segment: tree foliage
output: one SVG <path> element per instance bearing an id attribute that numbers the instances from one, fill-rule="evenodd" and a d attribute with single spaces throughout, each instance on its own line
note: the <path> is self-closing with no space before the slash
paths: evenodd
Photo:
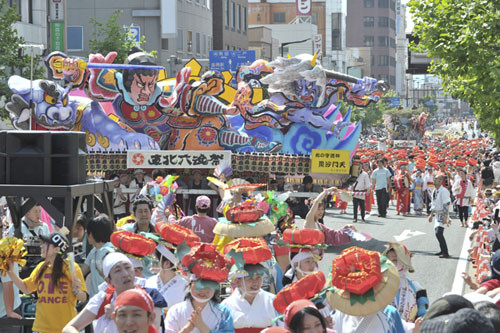
<path id="1" fill-rule="evenodd" d="M 130 36 L 130 32 L 125 29 L 117 23 L 117 21 L 123 11 L 121 10 L 115 10 L 109 17 L 108 21 L 104 23 L 91 18 L 89 22 L 95 27 L 92 35 L 93 39 L 89 39 L 89 46 L 92 53 L 100 53 L 105 55 L 113 51 L 117 52 L 118 54 L 114 62 L 119 63 L 124 63 L 128 55 L 128 53 L 134 46 L 141 47 L 141 45 L 146 43 L 146 38 L 143 34 L 138 42 Z M 157 51 L 153 51 L 149 54 L 155 55 Z"/>
<path id="2" fill-rule="evenodd" d="M 7 83 L 10 76 L 16 74 L 26 78 L 30 78 L 30 53 L 29 49 L 20 58 L 18 55 L 18 49 L 20 44 L 25 44 L 25 40 L 20 36 L 19 37 L 17 31 L 13 26 L 20 18 L 18 10 L 15 6 L 11 7 L 6 4 L 7 0 L 0 0 L 0 89 L 0 97 L 5 96 L 8 101 L 13 93 L 9 88 Z M 40 63 L 40 50 L 35 49 L 33 77 L 35 79 L 43 78 L 44 74 L 43 66 Z M 0 118 L 4 119 L 8 118 L 8 113 L 3 106 L 0 109 Z"/>
<path id="3" fill-rule="evenodd" d="M 383 121 L 383 115 L 387 112 L 396 108 L 391 106 L 384 102 L 383 98 L 390 97 L 396 97 L 397 93 L 393 90 L 388 90 L 377 103 L 371 103 L 366 107 L 361 107 L 351 106 L 352 122 L 361 121 L 364 128 L 375 126 Z M 347 110 L 347 106 L 343 105 L 343 109 Z"/>
<path id="4" fill-rule="evenodd" d="M 438 75 L 441 80 L 444 90 L 451 95 L 469 102 L 474 110 L 481 127 L 491 132 L 498 142 L 500 138 L 500 13 L 500 2 L 487 0 L 463 0 L 459 1 L 443 0 L 410 0 L 409 4 L 415 25 L 413 34 L 419 38 L 419 44 L 412 47 L 417 51 L 426 51 L 429 56 L 436 59 L 431 64 L 430 71 Z"/>

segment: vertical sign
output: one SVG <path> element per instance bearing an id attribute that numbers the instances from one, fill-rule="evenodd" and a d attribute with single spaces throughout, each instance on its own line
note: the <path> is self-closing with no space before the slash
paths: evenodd
<path id="1" fill-rule="evenodd" d="M 161 0 L 160 6 L 161 18 L 161 38 L 173 38 L 177 37 L 177 0 Z"/>
<path id="2" fill-rule="evenodd" d="M 312 14 L 312 0 L 296 0 L 296 15 L 299 16 L 311 16 Z"/>
<path id="3" fill-rule="evenodd" d="M 60 21 L 64 20 L 64 5 L 63 0 L 51 0 L 50 5 L 50 15 L 51 21 Z"/>
<path id="4" fill-rule="evenodd" d="M 64 46 L 64 22 L 51 22 L 51 47 L 52 51 L 65 51 Z"/>
<path id="5" fill-rule="evenodd" d="M 322 36 L 321 34 L 317 34 L 313 36 L 313 38 L 314 52 L 318 54 L 317 60 L 321 63 L 322 53 Z"/>

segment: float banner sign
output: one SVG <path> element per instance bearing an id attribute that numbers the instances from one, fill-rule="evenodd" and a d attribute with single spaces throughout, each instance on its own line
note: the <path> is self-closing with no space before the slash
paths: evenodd
<path id="1" fill-rule="evenodd" d="M 312 0 L 296 0 L 296 15 L 299 16 L 311 16 L 312 14 Z"/>
<path id="2" fill-rule="evenodd" d="M 156 151 L 130 150 L 127 153 L 127 168 L 158 168 L 189 169 L 193 168 L 202 169 L 213 169 L 223 161 L 231 162 L 231 151 Z"/>
<path id="3" fill-rule="evenodd" d="M 321 173 L 344 174 L 349 174 L 350 170 L 350 152 L 347 150 L 326 150 L 312 149 L 311 172 L 314 173 Z"/>
<path id="4" fill-rule="evenodd" d="M 393 147 L 396 148 L 411 148 L 416 146 L 416 140 L 394 140 L 393 143 Z"/>

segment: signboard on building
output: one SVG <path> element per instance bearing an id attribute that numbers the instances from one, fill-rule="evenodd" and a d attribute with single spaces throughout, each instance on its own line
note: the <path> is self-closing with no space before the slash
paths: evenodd
<path id="1" fill-rule="evenodd" d="M 236 50 L 232 51 L 226 50 L 228 51 L 209 51 L 209 69 L 219 71 L 228 71 L 226 70 L 236 71 L 240 66 L 244 65 L 248 65 L 252 63 L 256 60 L 255 50 Z"/>
<path id="2" fill-rule="evenodd" d="M 311 156 L 311 173 L 321 173 L 344 174 L 349 174 L 350 170 L 350 152 L 347 150 L 325 150 L 313 149 Z"/>
<path id="3" fill-rule="evenodd" d="M 161 20 L 161 38 L 173 38 L 177 37 L 177 0 L 161 0 L 160 6 Z"/>
<path id="4" fill-rule="evenodd" d="M 397 107 L 401 106 L 401 104 L 400 97 L 388 97 L 383 99 L 390 107 Z"/>
<path id="5" fill-rule="evenodd" d="M 64 4 L 63 0 L 51 0 L 50 5 L 50 17 L 51 21 L 63 21 L 64 19 Z"/>
<path id="6" fill-rule="evenodd" d="M 313 36 L 313 38 L 314 52 L 318 54 L 318 58 L 319 62 L 321 62 L 322 50 L 323 43 L 322 42 L 322 36 L 321 34 L 317 34 Z"/>
<path id="7" fill-rule="evenodd" d="M 312 0 L 296 0 L 296 15 L 299 16 L 311 16 L 312 14 Z"/>
<path id="8" fill-rule="evenodd" d="M 129 34 L 128 37 L 129 39 L 138 43 L 140 42 L 141 36 L 140 30 L 140 26 L 134 26 L 132 25 L 128 27 L 125 26 L 125 28 Z"/>
<path id="9" fill-rule="evenodd" d="M 129 150 L 127 153 L 127 168 L 154 168 L 193 169 L 212 169 L 224 161 L 230 164 L 231 162 L 231 151 L 155 151 Z"/>
<path id="10" fill-rule="evenodd" d="M 52 22 L 50 23 L 51 27 L 51 51 L 60 51 L 64 52 L 65 51 L 64 34 L 64 22 Z"/>

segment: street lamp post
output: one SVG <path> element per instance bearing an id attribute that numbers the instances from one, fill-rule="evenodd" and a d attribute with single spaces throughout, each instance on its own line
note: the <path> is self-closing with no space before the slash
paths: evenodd
<path id="1" fill-rule="evenodd" d="M 280 45 L 281 53 L 281 57 L 285 56 L 284 55 L 284 47 L 288 45 L 295 44 L 297 44 L 305 42 L 309 40 L 311 40 L 311 38 L 309 38 L 302 40 L 298 41 L 294 41 L 282 43 Z"/>
<path id="2" fill-rule="evenodd" d="M 43 51 L 43 49 L 46 47 L 42 44 L 20 44 L 19 47 L 22 48 L 29 48 L 30 50 L 30 107 L 29 126 L 29 130 L 32 130 L 32 125 L 33 105 L 33 99 L 32 101 L 33 93 L 33 65 L 34 49 L 37 48 Z"/>

